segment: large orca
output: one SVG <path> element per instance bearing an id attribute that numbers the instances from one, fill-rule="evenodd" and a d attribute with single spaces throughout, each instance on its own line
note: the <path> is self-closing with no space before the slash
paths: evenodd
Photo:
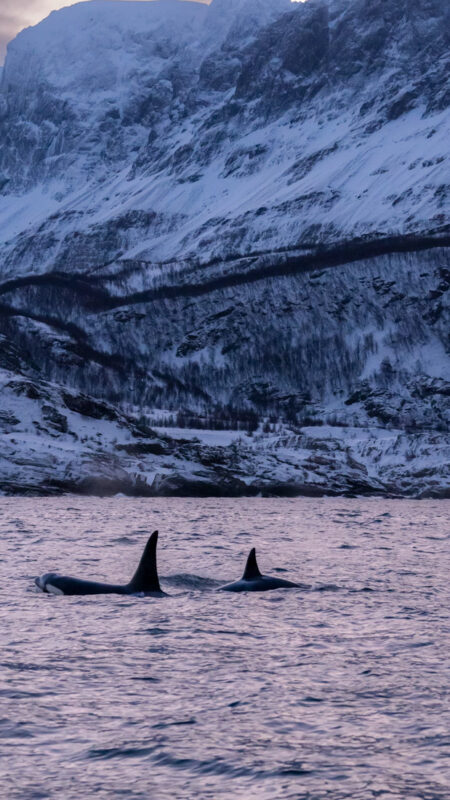
<path id="1" fill-rule="evenodd" d="M 65 595 L 83 595 L 106 594 L 161 596 L 165 595 L 160 586 L 157 571 L 156 551 L 158 536 L 158 531 L 154 531 L 148 540 L 136 571 L 130 582 L 125 585 L 108 584 L 49 573 L 35 579 L 36 585 L 43 591 L 47 593 Z"/>
<path id="2" fill-rule="evenodd" d="M 299 588 L 298 584 L 280 578 L 268 576 L 261 574 L 256 559 L 256 553 L 255 548 L 252 548 L 248 557 L 244 573 L 241 579 L 232 583 L 219 587 L 220 590 L 233 592 L 254 591 L 264 591 L 281 588 Z"/>

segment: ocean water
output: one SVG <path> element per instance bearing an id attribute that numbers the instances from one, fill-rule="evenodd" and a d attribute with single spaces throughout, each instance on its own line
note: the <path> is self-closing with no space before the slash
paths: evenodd
<path id="1" fill-rule="evenodd" d="M 445 501 L 400 501 L 380 499 L 106 499 L 65 497 L 61 498 L 0 498 L 1 595 L 0 602 L 0 797 L 28 800 L 94 798 L 164 800 L 323 800 L 447 800 L 450 796 L 449 503 Z M 134 570 L 148 534 L 159 528 L 158 559 L 162 586 L 172 596 L 160 599 L 113 596 L 85 597 L 49 596 L 35 591 L 33 577 L 52 570 L 87 578 L 126 582 Z M 217 593 L 218 585 L 241 576 L 248 551 L 255 544 L 262 571 L 302 582 L 301 589 L 254 594 Z"/>

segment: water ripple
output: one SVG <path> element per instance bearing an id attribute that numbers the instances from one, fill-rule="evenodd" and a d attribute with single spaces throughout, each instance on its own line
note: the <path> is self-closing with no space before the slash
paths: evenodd
<path id="1" fill-rule="evenodd" d="M 80 796 L 100 800 L 347 800 L 447 800 L 450 795 L 450 665 L 448 501 L 401 501 L 378 499 L 158 499 L 0 498 L 0 556 L 2 655 L 0 665 L 0 796 L 13 800 L 79 800 Z M 33 576 L 52 570 L 100 580 L 127 582 L 135 569 L 143 544 L 154 526 L 160 529 L 158 560 L 162 585 L 170 596 L 159 600 L 117 596 L 83 597 L 49 597 L 33 591 Z M 248 551 L 254 544 L 263 573 L 285 575 L 301 585 L 293 591 L 230 595 L 215 590 L 222 584 L 241 577 Z"/>

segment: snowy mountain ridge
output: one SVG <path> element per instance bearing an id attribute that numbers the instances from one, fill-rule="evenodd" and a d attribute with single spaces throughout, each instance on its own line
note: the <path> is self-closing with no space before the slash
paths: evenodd
<path id="1" fill-rule="evenodd" d="M 449 8 L 436 0 L 333 0 L 291 5 L 287 0 L 214 0 L 210 6 L 174 0 L 126 3 L 92 1 L 60 10 L 10 43 L 0 88 L 0 352 L 0 367 L 38 385 L 48 383 L 115 404 L 131 417 L 138 407 L 151 424 L 161 412 L 204 424 L 205 419 L 245 425 L 253 414 L 266 429 L 280 422 L 279 441 L 308 428 L 307 442 L 323 440 L 318 426 L 333 425 L 332 440 L 368 471 L 360 486 L 400 493 L 443 492 L 448 482 L 449 362 L 448 259 Z M 241 475 L 250 469 L 254 486 L 317 484 L 306 469 L 303 444 L 282 477 L 268 467 L 264 436 L 241 445 Z M 396 453 L 409 451 L 429 476 L 410 477 L 398 463 L 383 484 L 385 431 Z M 37 389 L 27 408 L 36 407 L 36 425 L 19 419 L 28 448 L 31 435 L 52 440 Z M 154 467 L 141 461 L 125 467 L 151 486 Z M 65 416 L 62 389 L 55 389 L 54 409 Z M 332 485 L 330 468 L 325 465 L 321 491 Z M 249 468 L 246 453 L 250 445 L 258 451 Z M 110 453 L 112 433 L 105 433 L 104 450 Z M 7 423 L 5 435 L 15 437 L 18 428 Z M 87 477 L 76 467 L 73 485 Z M 11 455 L 4 468 L 6 476 L 15 456 Z"/>

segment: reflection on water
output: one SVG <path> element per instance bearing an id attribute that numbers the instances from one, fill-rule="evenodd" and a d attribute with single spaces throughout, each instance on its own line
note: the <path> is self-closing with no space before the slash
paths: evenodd
<path id="1" fill-rule="evenodd" d="M 0 498 L 1 573 L 0 796 L 27 800 L 97 798 L 212 800 L 323 800 L 447 800 L 450 795 L 449 624 L 449 502 L 369 499 L 101 499 L 68 497 L 45 499 Z M 83 597 L 47 596 L 33 591 L 34 576 L 52 570 L 94 579 L 126 582 L 134 570 L 149 532 L 160 529 L 159 566 L 162 586 L 172 597 L 158 600 L 115 596 Z M 261 570 L 302 582 L 303 589 L 258 594 L 216 593 L 215 587 L 241 575 L 250 546 L 256 545 Z"/>

